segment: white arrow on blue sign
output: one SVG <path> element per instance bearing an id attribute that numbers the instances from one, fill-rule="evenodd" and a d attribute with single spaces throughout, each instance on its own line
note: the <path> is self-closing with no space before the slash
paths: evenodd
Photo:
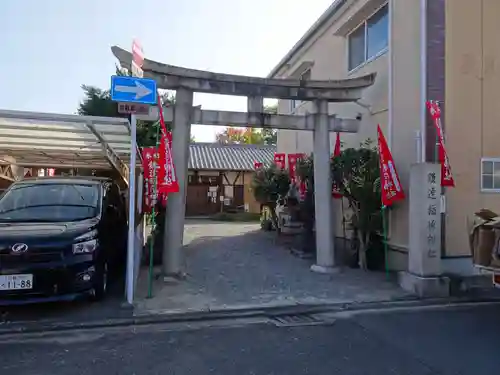
<path id="1" fill-rule="evenodd" d="M 125 76 L 111 76 L 111 98 L 113 101 L 145 104 L 156 104 L 157 98 L 157 89 L 156 80 Z"/>

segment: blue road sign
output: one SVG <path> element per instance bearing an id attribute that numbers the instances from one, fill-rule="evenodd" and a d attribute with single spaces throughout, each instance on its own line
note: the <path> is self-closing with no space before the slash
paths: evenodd
<path id="1" fill-rule="evenodd" d="M 157 88 L 155 80 L 125 76 L 111 76 L 111 98 L 113 101 L 145 104 L 156 104 L 157 98 Z"/>

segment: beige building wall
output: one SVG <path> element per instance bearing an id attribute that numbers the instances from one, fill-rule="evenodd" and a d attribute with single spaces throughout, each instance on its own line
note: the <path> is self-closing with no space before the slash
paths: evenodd
<path id="1" fill-rule="evenodd" d="M 280 77 L 295 77 L 300 73 L 300 66 L 311 65 L 311 79 L 339 79 L 355 77 L 374 72 L 377 73 L 376 83 L 366 91 L 360 105 L 354 104 L 330 104 L 330 113 L 351 118 L 361 113 L 363 118 L 359 134 L 340 134 L 345 147 L 357 147 L 361 141 L 371 137 L 376 143 L 376 126 L 380 124 L 391 147 L 404 189 L 408 190 L 410 165 L 416 161 L 416 132 L 421 127 L 420 88 L 420 6 L 418 0 L 405 0 L 389 1 L 392 8 L 392 47 L 353 71 L 348 72 L 347 53 L 348 49 L 346 36 L 387 1 L 356 0 L 348 2 L 346 9 L 333 17 L 330 23 L 326 26 L 297 54 L 289 62 L 289 68 L 278 73 Z M 406 255 L 408 243 L 408 202 L 403 202 L 391 213 L 389 234 L 391 245 L 399 251 L 393 254 L 391 263 L 393 268 L 402 269 L 406 268 Z M 312 132 L 303 132 L 280 130 L 278 134 L 278 152 L 313 152 L 313 139 Z M 392 55 L 392 84 L 393 102 L 392 113 L 392 126 L 389 125 L 389 60 Z M 289 101 L 283 100 L 279 102 L 279 113 L 290 113 Z M 298 107 L 294 113 L 302 114 L 311 109 L 309 103 Z M 331 142 L 332 152 L 336 135 L 331 134 Z M 337 234 L 341 233 L 339 224 Z"/>
<path id="2" fill-rule="evenodd" d="M 446 145 L 453 174 L 455 179 L 456 187 L 447 190 L 447 211 L 446 252 L 447 256 L 463 256 L 470 255 L 466 227 L 467 219 L 472 217 L 473 212 L 481 208 L 488 208 L 500 213 L 500 192 L 481 192 L 481 158 L 497 158 L 500 162 L 500 45 L 499 41 L 500 29 L 500 0 L 446 0 L 446 104 L 445 110 L 446 122 Z"/>

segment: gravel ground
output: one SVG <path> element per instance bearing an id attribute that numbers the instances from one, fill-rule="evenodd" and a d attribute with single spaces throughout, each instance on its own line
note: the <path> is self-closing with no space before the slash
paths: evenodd
<path id="1" fill-rule="evenodd" d="M 185 228 L 185 253 L 188 279 L 177 285 L 167 285 L 161 280 L 156 281 L 154 287 L 154 299 L 145 299 L 147 287 L 147 271 L 142 272 L 142 277 L 139 283 L 139 294 L 141 298 L 138 304 L 137 314 L 160 311 L 197 310 L 254 305 L 262 305 L 327 302 L 332 303 L 385 301 L 409 297 L 392 281 L 387 281 L 383 273 L 367 272 L 347 268 L 334 275 L 317 274 L 310 271 L 312 260 L 301 259 L 294 256 L 281 244 L 276 239 L 276 233 L 260 231 L 258 224 L 238 223 L 221 223 L 209 221 L 188 221 Z"/>

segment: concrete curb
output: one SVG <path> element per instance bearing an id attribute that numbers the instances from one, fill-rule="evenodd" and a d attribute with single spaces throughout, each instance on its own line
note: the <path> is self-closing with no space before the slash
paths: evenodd
<path id="1" fill-rule="evenodd" d="M 500 303 L 500 297 L 485 296 L 487 297 L 475 296 L 471 297 L 462 297 L 427 299 L 423 300 L 415 299 L 410 299 L 370 302 L 334 303 L 310 304 L 282 304 L 271 306 L 253 305 L 186 312 L 169 312 L 113 319 L 95 320 L 83 322 L 20 322 L 0 324 L 0 336 L 16 334 L 26 334 L 50 332 L 59 332 L 86 329 L 111 328 L 130 326 L 136 326 L 156 324 L 206 322 L 240 318 L 270 318 L 291 315 L 328 313 L 371 310 L 381 310 L 395 308 L 418 309 L 424 307 L 440 306 L 490 302 L 495 303 Z"/>

